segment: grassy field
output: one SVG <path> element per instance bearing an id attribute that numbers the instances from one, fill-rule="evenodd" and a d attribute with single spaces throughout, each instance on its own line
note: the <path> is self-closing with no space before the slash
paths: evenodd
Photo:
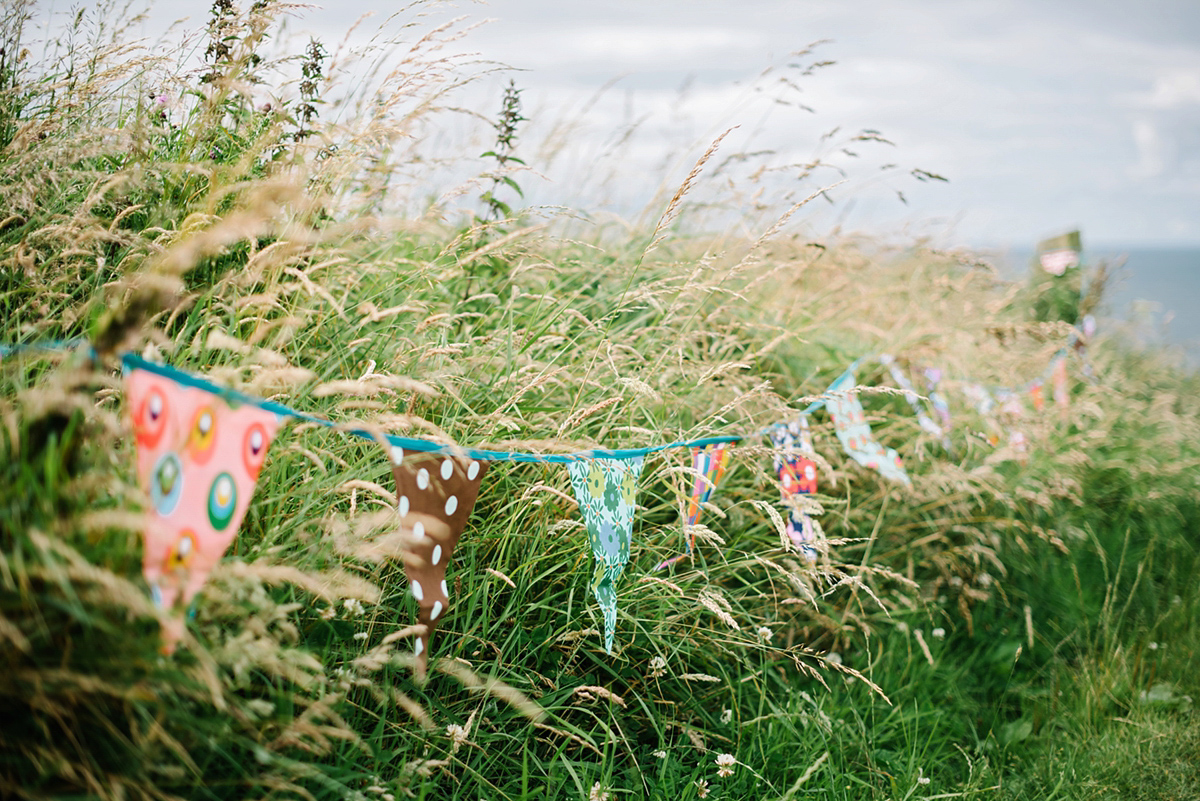
<path id="1" fill-rule="evenodd" d="M 433 127 L 457 72 L 421 27 L 405 33 L 402 64 L 359 109 L 327 103 L 327 55 L 312 46 L 279 63 L 261 56 L 278 11 L 266 5 L 243 17 L 217 4 L 199 72 L 173 68 L 181 54 L 152 57 L 82 22 L 48 63 L 21 56 L 25 2 L 6 2 L 0 68 L 0 342 L 11 345 L 83 337 L 97 353 L 22 351 L 0 360 L 0 792 L 22 798 L 885 799 L 1200 798 L 1198 508 L 1200 381 L 1159 352 L 1133 352 L 1103 330 L 1087 349 L 1094 382 L 1071 357 L 1069 412 L 1025 410 L 1028 459 L 987 443 L 988 425 L 959 391 L 967 381 L 1014 388 L 1041 374 L 1071 326 L 1030 320 L 1031 288 L 1007 283 L 969 254 L 799 234 L 803 205 L 777 209 L 777 222 L 750 234 L 690 228 L 687 198 L 703 183 L 709 153 L 642 230 L 519 210 L 519 111 L 510 106 L 476 183 L 459 193 L 474 215 L 434 202 L 422 214 L 396 215 L 430 193 L 409 188 L 410 138 Z M 684 451 L 647 459 L 612 655 L 605 655 L 586 535 L 561 466 L 495 464 L 449 572 L 452 606 L 434 641 L 429 681 L 412 678 L 414 605 L 394 546 L 394 488 L 383 449 L 342 432 L 294 422 L 276 438 L 236 543 L 199 597 L 180 650 L 163 658 L 156 613 L 141 575 L 139 490 L 117 356 L 128 349 L 343 424 L 501 448 L 556 452 L 752 431 L 792 417 L 858 357 L 887 349 L 906 370 L 940 365 L 955 421 L 950 452 L 921 432 L 902 395 L 869 389 L 862 395 L 875 435 L 902 454 L 914 485 L 892 485 L 843 456 L 823 411 L 813 417 L 822 488 L 812 505 L 829 543 L 813 567 L 781 541 L 768 443 L 748 439 L 705 513 L 695 559 L 652 570 L 683 547 Z M 878 361 L 865 361 L 859 384 L 892 385 Z"/>

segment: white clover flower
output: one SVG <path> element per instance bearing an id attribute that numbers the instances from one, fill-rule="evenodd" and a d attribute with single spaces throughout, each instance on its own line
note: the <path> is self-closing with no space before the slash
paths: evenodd
<path id="1" fill-rule="evenodd" d="M 603 789 L 600 782 L 596 782 L 591 789 L 589 796 L 589 801 L 609 801 L 609 793 Z"/>
<path id="2" fill-rule="evenodd" d="M 710 793 L 709 784 L 706 780 L 699 780 L 696 782 L 697 790 L 697 797 L 704 800 Z"/>
<path id="3" fill-rule="evenodd" d="M 660 656 L 655 656 L 650 659 L 648 678 L 658 678 L 665 675 L 667 664 L 665 659 Z"/>
<path id="4" fill-rule="evenodd" d="M 940 627 L 935 628 L 931 631 L 931 635 L 936 639 L 941 640 L 945 638 L 946 632 L 944 628 Z"/>
<path id="5" fill-rule="evenodd" d="M 663 750 L 655 750 L 652 754 L 655 758 L 662 759 L 667 758 L 667 752 Z"/>
<path id="6" fill-rule="evenodd" d="M 349 598 L 344 601 L 343 606 L 348 613 L 353 616 L 359 616 L 363 615 L 365 611 L 363 605 L 359 600 L 353 598 Z"/>
<path id="7" fill-rule="evenodd" d="M 724 709 L 720 717 L 720 722 L 723 724 L 728 724 L 731 722 L 733 713 L 731 709 Z"/>
<path id="8" fill-rule="evenodd" d="M 361 631 L 355 633 L 352 637 L 356 640 L 362 641 L 367 639 L 369 635 L 368 632 Z"/>
<path id="9" fill-rule="evenodd" d="M 321 618 L 327 621 L 332 620 L 336 615 L 336 611 L 335 607 L 331 606 L 323 610 L 320 614 Z"/>
<path id="10" fill-rule="evenodd" d="M 764 642 L 769 644 L 773 636 L 773 631 L 769 628 L 765 626 L 760 626 L 757 630 L 757 636 Z"/>
<path id="11" fill-rule="evenodd" d="M 825 657 L 827 661 L 833 664 L 838 665 L 844 664 L 840 653 L 831 651 L 827 653 Z"/>
<path id="12" fill-rule="evenodd" d="M 724 778 L 732 775 L 734 771 L 734 766 L 738 763 L 732 754 L 722 753 L 716 757 L 716 763 L 718 767 L 718 776 Z"/>

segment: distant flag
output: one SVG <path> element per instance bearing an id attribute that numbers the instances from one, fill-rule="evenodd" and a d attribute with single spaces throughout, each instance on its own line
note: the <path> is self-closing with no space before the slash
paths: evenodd
<path id="1" fill-rule="evenodd" d="M 878 470 L 884 477 L 906 484 L 911 483 L 895 450 L 890 448 L 886 449 L 873 438 L 862 406 L 856 394 L 849 392 L 856 385 L 854 371 L 848 371 L 826 390 L 832 395 L 826 402 L 826 408 L 835 425 L 837 435 L 848 455 L 864 467 Z"/>
<path id="2" fill-rule="evenodd" d="M 1066 422 L 1068 418 L 1070 397 L 1068 385 L 1067 358 L 1065 354 L 1061 354 L 1056 357 L 1052 367 L 1051 375 L 1054 401 L 1059 410 L 1061 419 Z"/>
<path id="3" fill-rule="evenodd" d="M 1037 247 L 1038 261 L 1044 271 L 1052 275 L 1061 276 L 1070 268 L 1078 267 L 1081 262 L 1081 255 L 1082 249 L 1080 232 L 1076 230 L 1062 235 L 1041 241 Z"/>
<path id="4" fill-rule="evenodd" d="M 941 422 L 943 428 L 947 433 L 950 429 L 951 417 L 948 404 L 943 395 L 937 389 L 942 379 L 942 371 L 938 368 L 926 367 L 923 372 L 930 401 Z"/>
<path id="5" fill-rule="evenodd" d="M 897 386 L 904 391 L 905 398 L 916 415 L 920 428 L 928 434 L 942 442 L 943 446 L 949 449 L 950 445 L 948 437 L 942 427 L 930 417 L 921 403 L 918 394 L 910 381 L 896 363 L 894 358 L 888 354 L 880 354 L 880 360 L 888 369 Z"/>
<path id="6" fill-rule="evenodd" d="M 704 503 L 708 501 L 725 472 L 730 451 L 729 443 L 722 442 L 691 448 L 692 468 L 691 492 L 685 516 L 685 524 L 692 527 L 697 523 Z M 660 570 L 692 554 L 695 546 L 695 534 L 685 536 L 686 553 L 667 559 L 656 566 L 655 570 Z"/>
<path id="7" fill-rule="evenodd" d="M 1025 409 L 1021 393 L 1004 389 L 996 391 L 996 398 L 999 403 L 999 414 L 1003 416 L 1008 426 L 1008 443 L 1011 450 L 1016 459 L 1023 464 L 1028 460 L 1028 438 L 1019 425 L 1025 414 Z"/>
<path id="8" fill-rule="evenodd" d="M 1031 382 L 1029 386 L 1029 394 L 1035 411 L 1039 412 L 1043 411 L 1045 403 L 1044 392 L 1044 382 L 1040 377 Z"/>
<path id="9" fill-rule="evenodd" d="M 818 552 L 814 544 L 817 538 L 816 528 L 811 519 L 806 513 L 796 508 L 793 496 L 800 494 L 811 494 L 817 492 L 817 464 L 812 458 L 815 454 L 812 445 L 807 416 L 802 414 L 797 421 L 776 424 L 769 429 L 769 435 L 774 447 L 773 456 L 774 467 L 779 479 L 782 498 L 789 511 L 786 527 L 786 533 L 793 544 L 811 564 L 817 560 Z"/>
<path id="10" fill-rule="evenodd" d="M 977 383 L 966 383 L 962 389 L 968 400 L 982 418 L 987 428 L 986 439 L 990 445 L 995 446 L 1000 443 L 1000 435 L 997 429 L 997 425 L 990 415 L 995 407 L 995 402 L 987 388 Z"/>

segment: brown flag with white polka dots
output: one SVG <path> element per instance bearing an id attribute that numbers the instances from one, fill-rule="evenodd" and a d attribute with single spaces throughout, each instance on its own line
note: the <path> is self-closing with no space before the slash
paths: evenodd
<path id="1" fill-rule="evenodd" d="M 401 530 L 412 537 L 403 558 L 410 589 L 419 606 L 419 622 L 426 626 L 426 632 L 418 638 L 414 649 L 416 657 L 415 672 L 419 679 L 425 676 L 430 638 L 449 606 L 448 589 L 445 577 L 447 565 L 464 529 L 476 499 L 482 478 L 488 467 L 488 462 L 463 457 L 413 452 L 406 454 L 398 447 L 392 447 L 390 456 L 397 489 L 397 499 Z"/>

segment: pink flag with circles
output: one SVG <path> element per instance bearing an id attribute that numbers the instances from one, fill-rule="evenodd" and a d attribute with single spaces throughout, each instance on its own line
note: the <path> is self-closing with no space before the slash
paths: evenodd
<path id="1" fill-rule="evenodd" d="M 275 413 L 247 404 L 231 405 L 227 400 L 203 389 L 185 385 L 142 369 L 132 369 L 126 375 L 126 393 L 136 441 L 138 478 L 151 503 L 143 533 L 143 572 L 157 604 L 163 613 L 164 651 L 171 652 L 182 635 L 186 609 L 236 536 L 280 420 Z"/>

